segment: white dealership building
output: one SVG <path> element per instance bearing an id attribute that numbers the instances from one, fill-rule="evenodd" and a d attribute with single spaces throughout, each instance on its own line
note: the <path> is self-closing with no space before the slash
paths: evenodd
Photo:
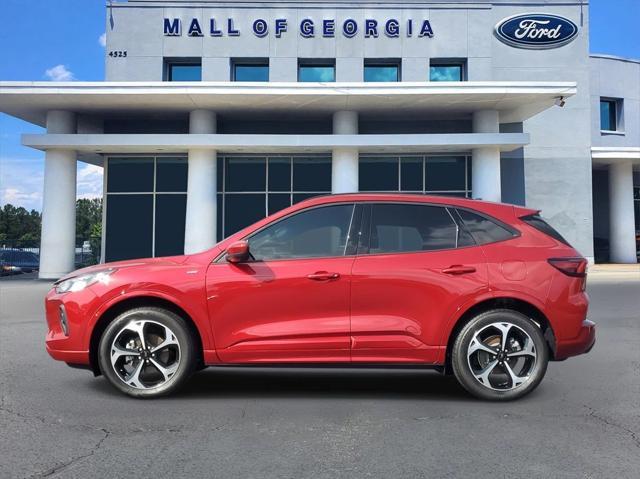
<path id="1" fill-rule="evenodd" d="M 473 197 L 535 207 L 586 257 L 600 261 L 636 263 L 636 236 L 640 220 L 640 61 L 589 53 L 589 5 L 578 0 L 319 1 L 128 0 L 106 4 L 106 80 L 102 82 L 0 82 L 0 111 L 46 128 L 46 133 L 23 135 L 24 145 L 43 151 L 46 156 L 40 276 L 55 279 L 74 268 L 76 174 L 78 161 L 104 166 L 103 261 L 200 251 L 257 219 L 313 195 L 362 191 L 400 191 Z"/>

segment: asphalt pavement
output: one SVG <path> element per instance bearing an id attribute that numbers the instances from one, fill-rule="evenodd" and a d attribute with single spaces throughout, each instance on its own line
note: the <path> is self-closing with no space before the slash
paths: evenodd
<path id="1" fill-rule="evenodd" d="M 548 477 L 553 478 L 640 478 L 640 281 L 613 277 L 589 282 L 591 300 L 590 318 L 598 322 L 597 344 L 590 354 L 551 365 L 541 386 L 526 398 L 510 403 L 486 403 L 470 397 L 451 379 L 430 371 L 229 369 L 208 369 L 195 375 L 184 390 L 171 398 L 149 401 L 129 399 L 114 391 L 105 380 L 50 359 L 44 349 L 43 297 L 51 284 L 18 278 L 0 280 L 0 478 L 62 477 L 95 478 L 111 477 L 144 478 L 184 477 L 233 478 L 456 478 Z"/>

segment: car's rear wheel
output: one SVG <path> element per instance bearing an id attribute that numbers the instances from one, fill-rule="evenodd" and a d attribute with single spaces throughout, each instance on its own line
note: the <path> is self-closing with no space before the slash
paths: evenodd
<path id="1" fill-rule="evenodd" d="M 108 325 L 100 340 L 98 356 L 101 371 L 111 384 L 124 393 L 137 398 L 152 398 L 170 394 L 179 388 L 190 376 L 194 370 L 195 360 L 193 337 L 183 319 L 171 312 L 164 309 L 153 307 L 141 307 L 124 312 Z"/>
<path id="2" fill-rule="evenodd" d="M 454 343 L 451 358 L 454 374 L 462 386 L 472 394 L 482 399 L 495 400 L 511 400 L 524 396 L 536 388 L 545 375 L 548 362 L 548 348 L 540 327 L 525 315 L 513 310 L 501 309 L 483 312 L 468 322 L 459 333 Z"/>

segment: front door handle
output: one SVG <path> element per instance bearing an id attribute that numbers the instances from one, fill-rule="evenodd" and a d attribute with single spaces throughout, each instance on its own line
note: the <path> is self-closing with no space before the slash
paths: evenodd
<path id="1" fill-rule="evenodd" d="M 336 272 L 332 272 L 321 271 L 307 275 L 307 278 L 311 280 L 320 281 L 324 281 L 335 280 L 339 278 L 340 274 Z"/>
<path id="2" fill-rule="evenodd" d="M 443 273 L 453 275 L 459 275 L 472 273 L 476 272 L 476 268 L 472 266 L 457 265 L 453 265 L 449 267 L 442 270 Z"/>

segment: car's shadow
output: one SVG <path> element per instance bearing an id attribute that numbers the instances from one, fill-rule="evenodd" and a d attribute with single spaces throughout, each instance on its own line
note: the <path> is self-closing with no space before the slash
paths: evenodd
<path id="1" fill-rule="evenodd" d="M 460 401 L 473 400 L 471 396 L 463 390 L 452 376 L 444 376 L 434 371 L 421 369 L 364 369 L 312 368 L 213 367 L 197 372 L 182 389 L 167 398 L 183 400 L 209 398 L 243 399 L 260 398 L 302 398 L 367 399 L 423 399 L 439 401 Z M 119 394 L 102 378 L 92 383 L 92 388 L 98 389 L 103 393 Z"/>

